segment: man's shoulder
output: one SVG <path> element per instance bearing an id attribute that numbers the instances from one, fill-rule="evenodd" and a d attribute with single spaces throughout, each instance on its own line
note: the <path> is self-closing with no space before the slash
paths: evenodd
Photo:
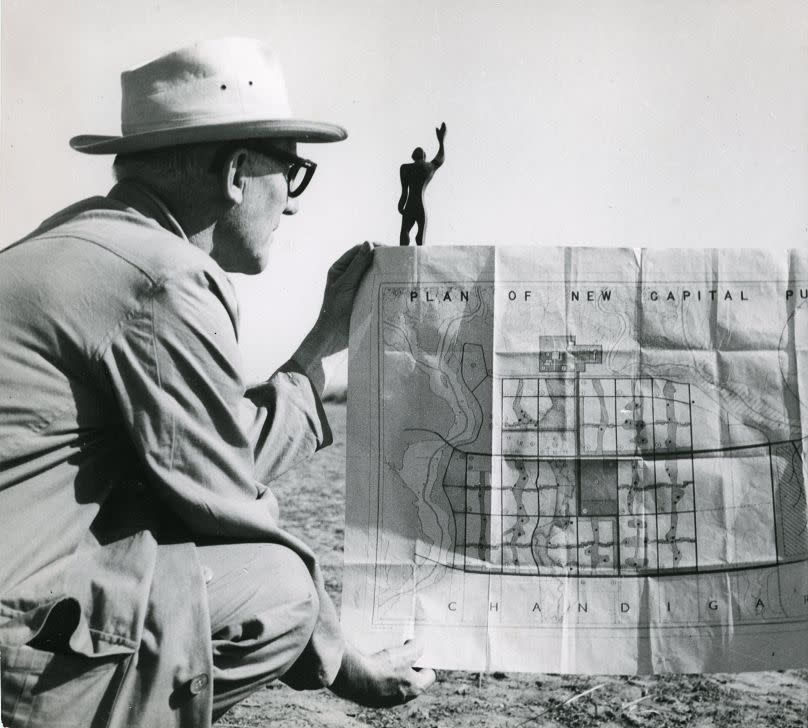
<path id="1" fill-rule="evenodd" d="M 101 327 L 120 319 L 169 286 L 177 286 L 193 295 L 194 300 L 208 303 L 213 307 L 223 306 L 228 316 L 236 325 L 238 307 L 234 289 L 226 274 L 211 257 L 180 236 L 162 227 L 157 221 L 114 199 L 95 197 L 74 204 L 46 220 L 31 234 L 0 252 L 0 289 L 26 299 L 35 293 L 44 308 L 57 318 L 71 318 L 79 308 L 73 303 L 65 310 L 66 303 L 91 298 L 98 303 L 92 307 L 92 319 Z"/>
<path id="2" fill-rule="evenodd" d="M 155 220 L 141 214 L 118 201 L 105 198 L 94 198 L 85 202 L 84 206 L 74 207 L 71 214 L 44 235 L 54 235 L 84 240 L 97 246 L 99 255 L 113 255 L 155 281 L 186 272 L 204 269 L 217 276 L 225 274 L 211 257 L 177 234 L 166 229 Z"/>
<path id="3" fill-rule="evenodd" d="M 156 283 L 178 275 L 203 271 L 217 278 L 225 277 L 224 272 L 208 255 L 191 244 L 185 239 L 161 226 L 157 221 L 136 211 L 119 201 L 105 197 L 93 197 L 75 204 L 46 220 L 25 241 L 61 239 L 62 244 L 88 244 L 84 253 L 110 266 L 124 266 Z"/>

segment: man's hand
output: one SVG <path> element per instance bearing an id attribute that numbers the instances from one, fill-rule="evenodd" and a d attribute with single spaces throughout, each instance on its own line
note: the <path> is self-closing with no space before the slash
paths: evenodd
<path id="1" fill-rule="evenodd" d="M 338 696 L 369 707 L 388 707 L 404 703 L 415 698 L 430 687 L 436 680 L 435 672 L 430 669 L 417 669 L 412 666 L 420 655 L 422 649 L 413 641 L 408 641 L 403 646 L 389 649 L 370 655 L 363 655 L 350 646 L 346 650 L 339 673 L 330 688 Z"/>
<path id="2" fill-rule="evenodd" d="M 436 128 L 436 135 L 440 143 L 442 143 L 445 137 L 447 128 L 444 121 L 439 128 Z"/>
<path id="3" fill-rule="evenodd" d="M 364 275 L 372 260 L 373 244 L 366 242 L 350 249 L 345 253 L 330 267 L 327 277 L 322 307 L 315 326 L 334 331 L 337 335 L 332 342 L 334 349 L 331 353 L 347 348 L 348 341 L 351 311 L 355 294 Z"/>
<path id="4" fill-rule="evenodd" d="M 374 247 L 370 242 L 366 242 L 350 249 L 339 258 L 331 267 L 328 273 L 322 306 L 317 321 L 292 358 L 303 369 L 321 394 L 325 378 L 322 371 L 322 359 L 346 348 L 348 344 L 350 319 L 354 297 L 362 278 L 372 261 Z"/>

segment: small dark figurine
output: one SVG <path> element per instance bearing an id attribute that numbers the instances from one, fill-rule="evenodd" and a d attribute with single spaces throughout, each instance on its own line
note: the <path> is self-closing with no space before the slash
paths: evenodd
<path id="1" fill-rule="evenodd" d="M 400 245 L 407 247 L 410 243 L 409 232 L 417 222 L 418 227 L 415 238 L 416 245 L 423 246 L 426 223 L 426 215 L 423 199 L 424 190 L 436 171 L 444 163 L 444 139 L 446 132 L 446 124 L 442 123 L 440 128 L 435 129 L 439 144 L 439 151 L 431 162 L 425 161 L 425 152 L 421 147 L 417 147 L 412 154 L 413 162 L 401 165 L 400 172 L 402 191 L 398 204 L 398 210 L 402 217 L 400 236 Z"/>

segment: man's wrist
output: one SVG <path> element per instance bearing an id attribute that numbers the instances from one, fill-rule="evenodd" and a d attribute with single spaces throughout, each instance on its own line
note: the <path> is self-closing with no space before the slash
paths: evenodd
<path id="1" fill-rule="evenodd" d="M 363 698 L 367 699 L 368 687 L 368 670 L 364 663 L 364 656 L 350 645 L 346 645 L 340 668 L 335 679 L 329 687 L 334 694 L 345 699 L 358 702 Z"/>
<path id="2" fill-rule="evenodd" d="M 287 370 L 295 370 L 305 375 L 310 381 L 318 396 L 322 397 L 325 384 L 325 373 L 322 364 L 322 359 L 309 359 L 298 350 L 290 359 L 283 368 Z"/>
<path id="3" fill-rule="evenodd" d="M 323 359 L 335 353 L 344 349 L 346 344 L 333 327 L 327 327 L 318 322 L 300 345 L 291 358 L 310 379 L 319 393 L 322 394 L 325 380 L 325 375 L 323 365 Z"/>
<path id="4" fill-rule="evenodd" d="M 323 394 L 325 379 L 325 374 L 323 366 L 323 359 L 331 353 L 331 336 L 320 325 L 316 325 L 307 336 L 292 356 L 291 359 L 310 380 L 319 395 Z"/>

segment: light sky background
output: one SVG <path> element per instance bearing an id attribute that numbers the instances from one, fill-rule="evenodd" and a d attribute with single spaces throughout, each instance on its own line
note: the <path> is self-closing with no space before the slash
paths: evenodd
<path id="1" fill-rule="evenodd" d="M 110 157 L 85 156 L 68 149 L 68 138 L 79 133 L 119 134 L 120 72 L 200 39 L 244 34 L 271 40 L 283 62 L 293 108 L 299 117 L 337 122 L 349 129 L 349 140 L 335 145 L 303 145 L 300 152 L 318 162 L 317 175 L 301 200 L 301 212 L 280 226 L 268 272 L 237 280 L 242 309 L 242 340 L 249 376 L 267 375 L 293 351 L 317 313 L 327 266 L 348 246 L 367 239 L 397 245 L 400 218 L 395 208 L 399 193 L 398 168 L 418 145 L 431 157 L 436 151 L 435 126 L 447 122 L 446 162 L 427 190 L 428 244 L 579 245 L 650 247 L 800 247 L 808 241 L 808 4 L 802 0 L 532 2 L 512 0 L 445 0 L 441 2 L 286 0 L 2 0 L 2 101 L 0 133 L 0 246 L 22 236 L 49 214 L 82 197 L 105 192 L 111 186 Z"/>

